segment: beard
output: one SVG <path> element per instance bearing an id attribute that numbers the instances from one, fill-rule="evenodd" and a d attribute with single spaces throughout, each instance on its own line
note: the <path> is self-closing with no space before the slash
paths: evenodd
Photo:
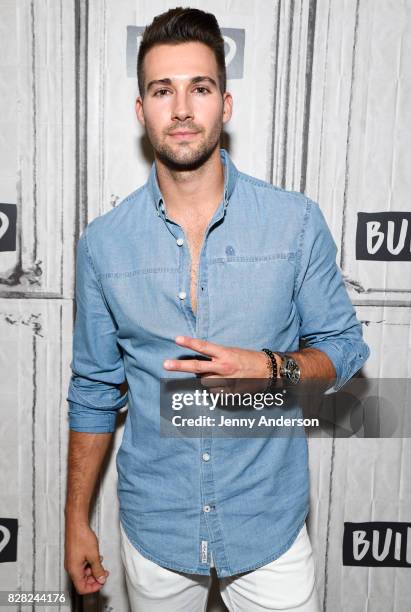
<path id="1" fill-rule="evenodd" d="M 215 123 L 208 135 L 204 137 L 204 131 L 194 124 L 186 124 L 182 123 L 165 132 L 166 136 L 160 139 L 150 127 L 146 122 L 146 134 L 157 156 L 165 166 L 174 171 L 188 171 L 195 170 L 202 166 L 211 156 L 219 144 L 223 125 L 222 119 Z M 176 143 L 174 146 L 167 144 L 166 139 L 167 135 L 180 130 L 198 131 L 201 135 L 195 137 L 201 141 L 198 143 L 192 143 L 186 142 Z"/>

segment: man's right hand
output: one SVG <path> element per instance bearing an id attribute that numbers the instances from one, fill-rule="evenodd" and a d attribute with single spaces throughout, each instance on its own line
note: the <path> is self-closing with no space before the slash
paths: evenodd
<path id="1" fill-rule="evenodd" d="M 65 555 L 64 568 L 69 573 L 78 594 L 87 594 L 99 591 L 103 586 L 109 573 L 103 566 L 101 562 L 103 558 L 99 553 L 98 540 L 93 530 L 86 524 L 75 524 L 71 521 L 66 521 L 65 544 Z"/>

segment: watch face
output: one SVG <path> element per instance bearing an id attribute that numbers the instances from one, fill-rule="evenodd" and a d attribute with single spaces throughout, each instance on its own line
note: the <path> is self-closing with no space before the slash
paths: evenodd
<path id="1" fill-rule="evenodd" d="M 291 382 L 295 384 L 296 383 L 300 380 L 300 369 L 297 363 L 292 359 L 288 359 L 286 366 L 286 369 L 287 377 Z"/>

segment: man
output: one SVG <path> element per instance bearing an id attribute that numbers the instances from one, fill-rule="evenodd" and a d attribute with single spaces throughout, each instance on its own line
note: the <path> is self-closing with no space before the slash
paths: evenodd
<path id="1" fill-rule="evenodd" d="M 336 246 L 318 205 L 301 194 L 282 190 L 238 171 L 225 150 L 218 149 L 222 128 L 231 117 L 233 101 L 226 89 L 224 43 L 214 16 L 199 10 L 177 8 L 158 16 L 144 33 L 138 57 L 139 96 L 136 102 L 136 113 L 153 148 L 155 160 L 148 181 L 114 209 L 87 225 L 77 247 L 76 314 L 71 381 L 68 395 L 70 423 L 68 490 L 66 508 L 66 567 L 79 594 L 99 591 L 110 573 L 102 566 L 96 537 L 89 525 L 89 506 L 96 479 L 114 431 L 117 411 L 128 402 L 128 411 L 122 443 L 117 456 L 122 554 L 132 611 L 205 610 L 212 565 L 219 576 L 222 596 L 230 611 L 281 610 L 312 612 L 319 610 L 314 583 L 314 565 L 305 520 L 310 506 L 306 437 L 273 438 L 159 437 L 160 377 L 249 378 L 288 377 L 298 385 L 300 379 L 325 378 L 338 389 L 367 361 L 369 350 L 335 262 Z M 127 378 L 128 392 L 122 394 L 120 386 Z M 305 348 L 299 350 L 299 339 L 304 338 Z"/>

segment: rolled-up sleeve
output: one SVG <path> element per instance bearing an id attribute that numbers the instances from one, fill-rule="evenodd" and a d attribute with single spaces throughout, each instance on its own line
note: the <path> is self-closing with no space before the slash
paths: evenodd
<path id="1" fill-rule="evenodd" d="M 370 350 L 363 337 L 361 324 L 357 317 L 343 280 L 341 272 L 336 263 L 337 247 L 321 210 L 316 202 L 307 199 L 305 218 L 297 255 L 297 267 L 295 291 L 295 303 L 300 319 L 300 338 L 304 340 L 304 347 L 316 348 L 326 353 L 334 365 L 336 372 L 336 378 L 333 388 L 329 391 L 337 391 L 361 368 L 370 355 Z"/>
<path id="2" fill-rule="evenodd" d="M 119 386 L 125 379 L 124 367 L 122 354 L 117 342 L 117 330 L 115 322 L 105 300 L 92 258 L 88 242 L 88 232 L 87 227 L 77 244 L 76 263 L 76 314 L 73 337 L 73 357 L 70 365 L 72 370 L 67 399 L 69 406 L 69 428 L 76 431 L 93 433 L 102 432 L 113 432 L 115 428 L 117 411 L 127 403 L 127 392 L 122 395 Z"/>

